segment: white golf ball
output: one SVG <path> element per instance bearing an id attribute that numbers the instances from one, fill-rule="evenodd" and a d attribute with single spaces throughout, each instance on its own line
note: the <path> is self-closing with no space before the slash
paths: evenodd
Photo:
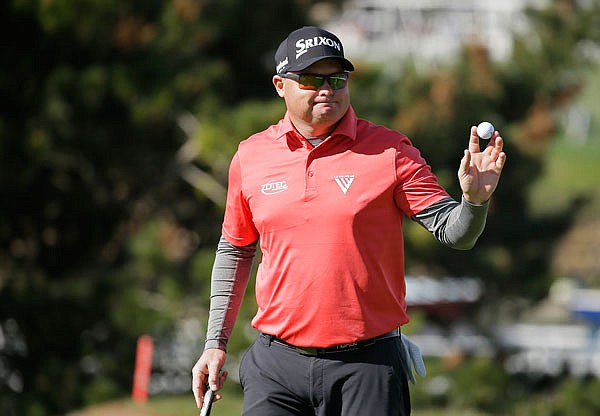
<path id="1" fill-rule="evenodd" d="M 480 138 L 485 139 L 490 139 L 493 134 L 495 130 L 494 126 L 489 122 L 485 121 L 480 123 L 477 127 L 477 133 Z"/>

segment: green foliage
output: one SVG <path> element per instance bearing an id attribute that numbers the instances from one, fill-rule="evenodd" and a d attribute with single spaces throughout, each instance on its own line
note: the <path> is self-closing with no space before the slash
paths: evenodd
<path id="1" fill-rule="evenodd" d="M 467 357 L 449 354 L 446 358 L 427 360 L 427 377 L 418 379 L 416 385 L 411 385 L 411 400 L 415 409 L 442 408 L 446 411 L 464 409 L 472 409 L 487 414 L 507 414 L 511 408 L 512 402 L 509 397 L 510 378 L 505 373 L 500 362 L 491 357 Z"/>
<path id="2" fill-rule="evenodd" d="M 229 162 L 237 149 L 237 144 L 255 132 L 262 131 L 268 126 L 277 122 L 285 112 L 285 108 L 281 99 L 266 101 L 258 101 L 250 100 L 240 103 L 237 107 L 223 109 L 216 113 L 209 116 L 203 116 L 199 119 L 200 124 L 197 134 L 192 138 L 197 153 L 196 162 L 211 169 L 214 176 L 226 184 Z M 274 91 L 272 85 L 270 90 Z"/>
<path id="3" fill-rule="evenodd" d="M 263 56 L 269 56 L 286 32 L 304 23 L 308 2 L 199 2 L 195 0 L 153 1 L 58 1 L 13 0 L 1 4 L 2 34 L 9 40 L 0 52 L 0 90 L 4 98 L 0 108 L 0 297 L 0 324 L 4 333 L 9 326 L 24 346 L 18 350 L 0 346 L 0 414 L 60 414 L 87 401 L 113 397 L 130 389 L 136 337 L 161 330 L 189 311 L 182 306 L 189 289 L 198 290 L 200 312 L 207 306 L 209 268 L 206 254 L 207 246 L 214 250 L 219 234 L 222 210 L 203 194 L 197 193 L 181 178 L 176 153 L 187 138 L 178 123 L 182 113 L 194 112 L 207 119 L 245 98 L 268 94 L 273 64 L 262 65 Z M 225 149 L 233 149 L 241 135 L 220 137 Z M 213 170 L 210 157 L 202 167 L 208 172 L 223 172 L 225 163 Z M 278 15 L 276 6 L 286 6 L 286 15 Z"/>
<path id="4" fill-rule="evenodd" d="M 513 414 L 516 416 L 560 416 L 575 415 L 588 416 L 597 415 L 600 411 L 600 381 L 594 378 L 582 380 L 567 378 L 552 391 L 548 391 L 534 395 L 532 400 L 523 401 L 517 404 Z"/>
<path id="5" fill-rule="evenodd" d="M 511 404 L 510 397 L 507 393 L 509 382 L 509 378 L 503 370 L 501 364 L 489 358 L 476 357 L 470 360 L 455 371 L 453 375 L 453 381 L 452 386 L 449 392 L 449 398 L 451 407 L 460 408 L 473 408 L 492 413 L 501 414 L 510 409 Z"/>
<path id="6" fill-rule="evenodd" d="M 537 416 L 596 415 L 600 409 L 600 383 L 596 378 L 580 379 L 568 377 L 562 379 L 534 379 L 522 374 L 508 376 L 504 370 L 498 357 L 453 357 L 449 356 L 439 360 L 428 360 L 427 367 L 428 375 L 411 387 L 411 400 L 416 413 L 422 409 L 437 409 L 438 414 L 449 414 L 465 412 L 469 409 L 477 414 L 494 415 Z"/>

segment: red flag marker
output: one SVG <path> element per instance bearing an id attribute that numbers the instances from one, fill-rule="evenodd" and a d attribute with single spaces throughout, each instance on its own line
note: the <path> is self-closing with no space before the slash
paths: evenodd
<path id="1" fill-rule="evenodd" d="M 153 349 L 153 341 L 151 337 L 147 335 L 143 335 L 138 338 L 136 352 L 136 359 L 133 379 L 132 400 L 138 403 L 146 403 L 148 396 L 148 389 L 150 381 L 151 373 Z"/>

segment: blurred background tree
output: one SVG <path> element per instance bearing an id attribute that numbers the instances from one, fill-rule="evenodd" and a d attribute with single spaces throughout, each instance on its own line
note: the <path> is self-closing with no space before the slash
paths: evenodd
<path id="1" fill-rule="evenodd" d="M 309 22 L 308 13 L 315 1 L 84 0 L 11 0 L 0 5 L 4 42 L 0 52 L 0 198 L 0 414 L 55 415 L 88 403 L 126 395 L 131 384 L 135 340 L 140 334 L 165 331 L 185 315 L 206 320 L 210 270 L 220 229 L 228 163 L 239 141 L 282 117 L 284 106 L 272 91 L 273 50 L 289 31 Z M 527 198 L 531 185 L 543 171 L 545 145 L 558 126 L 555 114 L 582 90 L 581 73 L 588 65 L 578 47 L 582 40 L 598 43 L 598 5 L 586 12 L 574 2 L 556 1 L 546 10 L 530 14 L 538 38 L 517 40 L 511 61 L 495 66 L 481 47 L 469 45 L 455 65 L 422 74 L 408 64 L 395 75 L 378 66 L 358 65 L 352 77 L 352 100 L 359 115 L 408 133 L 453 195 L 459 197 L 455 174 L 471 125 L 487 118 L 495 123 L 508 141 L 509 162 L 492 205 L 487 229 L 475 251 L 464 253 L 447 250 L 410 222 L 406 228 L 407 269 L 411 272 L 481 276 L 489 286 L 489 297 L 499 297 L 501 292 L 541 297 L 549 283 L 548 262 L 552 246 L 576 215 L 579 202 L 550 215 L 534 215 Z M 247 326 L 254 300 L 248 294 L 238 328 Z M 233 356 L 247 345 L 246 339 L 237 336 L 230 349 Z"/>
<path id="2" fill-rule="evenodd" d="M 17 0 L 0 4 L 3 38 L 7 39 L 0 51 L 0 89 L 2 93 L 0 124 L 0 188 L 2 204 L 0 218 L 0 320 L 8 346 L 0 350 L 0 414 L 56 414 L 81 405 L 85 396 L 99 401 L 122 394 L 131 382 L 135 339 L 139 334 L 169 325 L 186 311 L 182 300 L 187 292 L 198 294 L 193 299 L 198 310 L 206 307 L 210 263 L 202 249 L 207 246 L 212 250 L 220 232 L 221 207 L 183 180 L 176 153 L 185 141 L 185 119 L 192 113 L 213 117 L 248 98 L 268 94 L 270 66 L 264 63 L 285 33 L 305 22 L 307 2 L 267 2 L 175 0 L 171 1 L 57 0 L 52 2 Z M 213 146 L 231 148 L 240 137 L 222 137 Z M 211 175 L 210 159 L 200 167 Z M 273 14 L 284 5 L 286 13 Z M 221 171 L 216 178 L 225 184 Z"/>

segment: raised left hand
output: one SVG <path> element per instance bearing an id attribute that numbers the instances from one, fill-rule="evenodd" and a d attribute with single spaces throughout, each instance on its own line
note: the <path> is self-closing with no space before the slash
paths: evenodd
<path id="1" fill-rule="evenodd" d="M 495 131 L 484 150 L 481 151 L 476 127 L 472 125 L 471 129 L 468 149 L 464 150 L 464 155 L 461 160 L 458 172 L 458 177 L 464 198 L 469 202 L 476 204 L 480 204 L 486 202 L 490 198 L 497 186 L 503 168 L 506 161 L 506 155 L 503 151 L 503 140 L 500 136 L 498 131 Z"/>

